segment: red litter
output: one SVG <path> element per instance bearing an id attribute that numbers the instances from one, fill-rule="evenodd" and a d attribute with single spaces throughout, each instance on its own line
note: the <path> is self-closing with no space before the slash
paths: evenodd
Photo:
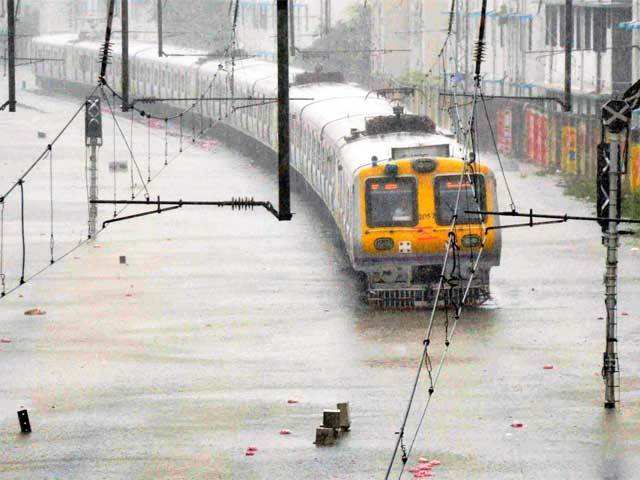
<path id="1" fill-rule="evenodd" d="M 513 422 L 511 425 L 511 427 L 516 428 L 523 428 L 524 426 L 524 424 L 520 422 Z"/>
<path id="2" fill-rule="evenodd" d="M 32 308 L 34 309 L 30 309 L 24 312 L 24 315 L 30 316 L 34 316 L 45 315 L 46 313 L 45 311 L 39 308 Z"/>
<path id="3" fill-rule="evenodd" d="M 2 338 L 1 340 L 0 338 L 0 343 L 7 344 L 11 343 L 11 340 L 10 339 Z"/>
<path id="4" fill-rule="evenodd" d="M 554 369 L 554 366 L 549 364 L 545 365 L 543 367 L 544 370 L 550 370 Z"/>
<path id="5" fill-rule="evenodd" d="M 628 312 L 621 312 L 621 314 L 619 315 L 624 316 L 629 316 Z"/>
<path id="6" fill-rule="evenodd" d="M 254 446 L 251 446 L 247 448 L 247 452 L 257 452 L 258 450 L 258 448 Z"/>
<path id="7" fill-rule="evenodd" d="M 428 470 L 419 470 L 413 474 L 414 476 L 414 478 L 427 478 L 432 477 L 434 476 L 433 472 L 432 472 Z"/>
<path id="8" fill-rule="evenodd" d="M 281 429 L 279 433 L 281 434 L 279 435 L 290 435 L 291 433 L 291 431 L 287 429 Z"/>
<path id="9" fill-rule="evenodd" d="M 294 399 L 291 399 L 287 400 L 287 403 L 290 404 L 295 404 L 299 403 L 299 401 Z"/>
<path id="10" fill-rule="evenodd" d="M 248 449 L 245 453 L 245 456 L 254 456 L 255 454 L 255 452 L 253 451 L 249 451 Z"/>

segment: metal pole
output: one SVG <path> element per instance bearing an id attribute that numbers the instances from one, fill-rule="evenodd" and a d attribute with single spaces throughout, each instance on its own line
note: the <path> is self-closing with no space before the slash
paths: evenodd
<path id="1" fill-rule="evenodd" d="M 16 32 L 15 13 L 15 0 L 7 0 L 7 27 L 8 60 L 9 103 L 9 112 L 16 112 L 16 62 L 15 58 L 16 54 L 15 49 L 15 36 Z"/>
<path id="2" fill-rule="evenodd" d="M 121 85 L 122 93 L 122 111 L 126 113 L 129 109 L 129 26 L 128 3 L 129 0 L 122 0 L 121 9 L 121 20 L 122 30 L 121 34 L 122 38 L 122 73 L 121 77 L 122 87 Z"/>
<path id="3" fill-rule="evenodd" d="M 619 372 L 617 349 L 617 320 L 616 316 L 617 300 L 618 225 L 617 224 L 618 210 L 619 154 L 619 134 L 610 132 L 609 198 L 609 220 L 606 241 L 607 250 L 605 284 L 606 288 L 605 301 L 607 311 L 606 334 L 606 350 L 603 357 L 603 376 L 605 384 L 605 408 L 614 408 L 618 400 L 619 386 L 618 376 Z"/>
<path id="4" fill-rule="evenodd" d="M 289 0 L 288 9 L 289 7 L 289 23 L 290 45 L 290 54 L 293 58 L 296 54 L 295 45 L 295 9 L 293 0 Z"/>
<path id="5" fill-rule="evenodd" d="M 601 52 L 597 50 L 596 55 L 596 92 L 597 94 L 601 93 L 601 73 L 602 69 L 601 64 Z"/>
<path id="6" fill-rule="evenodd" d="M 89 192 L 89 209 L 88 232 L 88 238 L 94 238 L 96 233 L 97 213 L 97 204 L 91 202 L 98 199 L 97 172 L 97 139 L 93 138 L 92 137 L 90 147 L 89 176 L 90 181 Z"/>
<path id="7" fill-rule="evenodd" d="M 464 90 L 467 91 L 468 89 L 469 62 L 470 53 L 469 46 L 469 9 L 469 2 L 465 2 L 465 9 L 464 32 L 465 36 L 464 67 L 465 71 L 464 76 Z"/>
<path id="8" fill-rule="evenodd" d="M 290 175 L 289 171 L 290 153 L 289 124 L 289 60 L 288 15 L 288 0 L 277 0 L 277 33 L 278 84 L 278 165 L 279 199 L 279 220 L 290 220 L 292 216 L 290 210 Z"/>
<path id="9" fill-rule="evenodd" d="M 157 0 L 157 19 L 158 41 L 158 56 L 161 57 L 164 55 L 163 46 L 163 15 L 162 0 Z"/>
<path id="10" fill-rule="evenodd" d="M 100 84 L 106 83 L 106 74 L 109 60 L 108 51 L 110 45 L 112 32 L 112 27 L 114 12 L 115 4 L 115 0 L 109 0 L 108 8 L 107 13 L 107 23 L 105 31 L 105 42 L 103 46 L 100 74 L 99 79 L 98 78 Z"/>
<path id="11" fill-rule="evenodd" d="M 565 0 L 565 36 L 564 40 L 565 48 L 565 71 L 564 94 L 564 110 L 568 112 L 572 110 L 572 105 L 571 92 L 572 88 L 571 84 L 572 70 L 572 55 L 573 33 L 573 0 Z"/>

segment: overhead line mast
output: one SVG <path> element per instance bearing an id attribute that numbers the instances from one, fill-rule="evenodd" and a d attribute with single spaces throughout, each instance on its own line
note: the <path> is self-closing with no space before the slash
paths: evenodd
<path id="1" fill-rule="evenodd" d="M 16 11 L 15 6 L 15 0 L 7 0 L 7 45 L 8 65 L 9 101 L 8 99 L 9 108 L 9 112 L 16 112 L 16 53 L 15 49 L 16 23 L 15 15 Z"/>

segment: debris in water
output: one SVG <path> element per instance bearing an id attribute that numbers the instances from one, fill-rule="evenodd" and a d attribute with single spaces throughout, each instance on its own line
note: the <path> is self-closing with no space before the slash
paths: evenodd
<path id="1" fill-rule="evenodd" d="M 8 344 L 12 342 L 11 340 L 6 338 L 2 338 L 1 340 L 0 338 L 0 343 L 7 344 Z"/>
<path id="2" fill-rule="evenodd" d="M 287 429 L 281 429 L 279 433 L 281 434 L 279 435 L 290 435 L 291 433 L 291 431 Z"/>
<path id="3" fill-rule="evenodd" d="M 258 450 L 258 448 L 254 446 L 250 446 L 248 447 L 247 448 L 247 452 L 257 452 Z"/>
<path id="4" fill-rule="evenodd" d="M 544 365 L 543 368 L 545 370 L 550 370 L 554 369 L 554 366 L 550 364 L 546 364 L 548 365 Z"/>
<path id="5" fill-rule="evenodd" d="M 511 427 L 516 428 L 523 428 L 524 426 L 524 424 L 520 422 L 513 422 L 511 425 Z"/>
<path id="6" fill-rule="evenodd" d="M 619 314 L 622 316 L 629 316 L 629 313 L 628 312 L 624 312 L 624 311 Z"/>
<path id="7" fill-rule="evenodd" d="M 414 476 L 414 478 L 427 478 L 436 476 L 434 474 L 434 473 L 429 470 L 419 470 L 413 474 Z"/>
<path id="8" fill-rule="evenodd" d="M 30 316 L 34 316 L 45 315 L 46 313 L 47 312 L 39 308 L 34 308 L 25 311 L 24 314 Z"/>
<path id="9" fill-rule="evenodd" d="M 287 402 L 289 404 L 295 404 L 299 403 L 299 401 L 294 399 L 288 399 Z"/>
<path id="10" fill-rule="evenodd" d="M 245 456 L 254 456 L 255 454 L 255 452 L 253 451 L 249 451 L 248 449 L 245 453 Z"/>

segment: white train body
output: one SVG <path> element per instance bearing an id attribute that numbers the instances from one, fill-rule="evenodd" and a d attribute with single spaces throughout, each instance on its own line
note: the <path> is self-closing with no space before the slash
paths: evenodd
<path id="1" fill-rule="evenodd" d="M 368 274 L 369 289 L 386 288 L 379 280 L 377 285 L 371 280 L 374 274 L 380 279 L 383 272 L 398 268 L 396 257 L 388 256 L 382 261 L 372 262 L 361 243 L 363 224 L 360 203 L 362 183 L 358 179 L 360 170 L 371 165 L 374 156 L 382 163 L 393 163 L 393 149 L 420 148 L 430 156 L 447 157 L 460 155 L 459 147 L 451 137 L 438 132 L 396 132 L 352 138 L 352 132 L 364 132 L 366 119 L 378 116 L 394 116 L 393 104 L 353 83 L 311 83 L 291 86 L 291 165 L 306 181 L 324 203 L 335 220 L 354 270 Z M 190 57 L 157 57 L 157 46 L 148 43 L 130 42 L 130 66 L 131 98 L 166 97 L 232 96 L 231 67 L 221 59 Z M 33 57 L 64 58 L 64 62 L 37 63 L 34 68 L 38 83 L 45 88 L 67 88 L 71 86 L 87 91 L 97 84 L 100 42 L 94 41 L 79 41 L 76 35 L 53 35 L 33 39 Z M 226 124 L 274 150 L 277 146 L 277 105 L 273 103 L 251 108 L 243 108 L 230 115 L 234 103 L 230 101 L 203 102 L 203 115 L 214 120 L 222 118 Z M 276 64 L 256 58 L 236 60 L 234 77 L 234 97 L 277 97 Z M 120 46 L 115 43 L 106 81 L 116 90 L 120 91 Z M 442 264 L 442 255 L 402 257 L 402 270 L 413 266 Z M 424 285 L 413 285 L 409 276 L 395 276 L 388 289 L 421 288 Z M 193 101 L 174 101 L 169 104 L 177 110 L 186 109 Z M 291 68 L 291 82 L 302 71 Z M 172 53 L 199 54 L 192 51 L 173 49 Z M 294 100 L 307 97 L 313 100 Z M 236 107 L 244 102 L 235 102 Z"/>

